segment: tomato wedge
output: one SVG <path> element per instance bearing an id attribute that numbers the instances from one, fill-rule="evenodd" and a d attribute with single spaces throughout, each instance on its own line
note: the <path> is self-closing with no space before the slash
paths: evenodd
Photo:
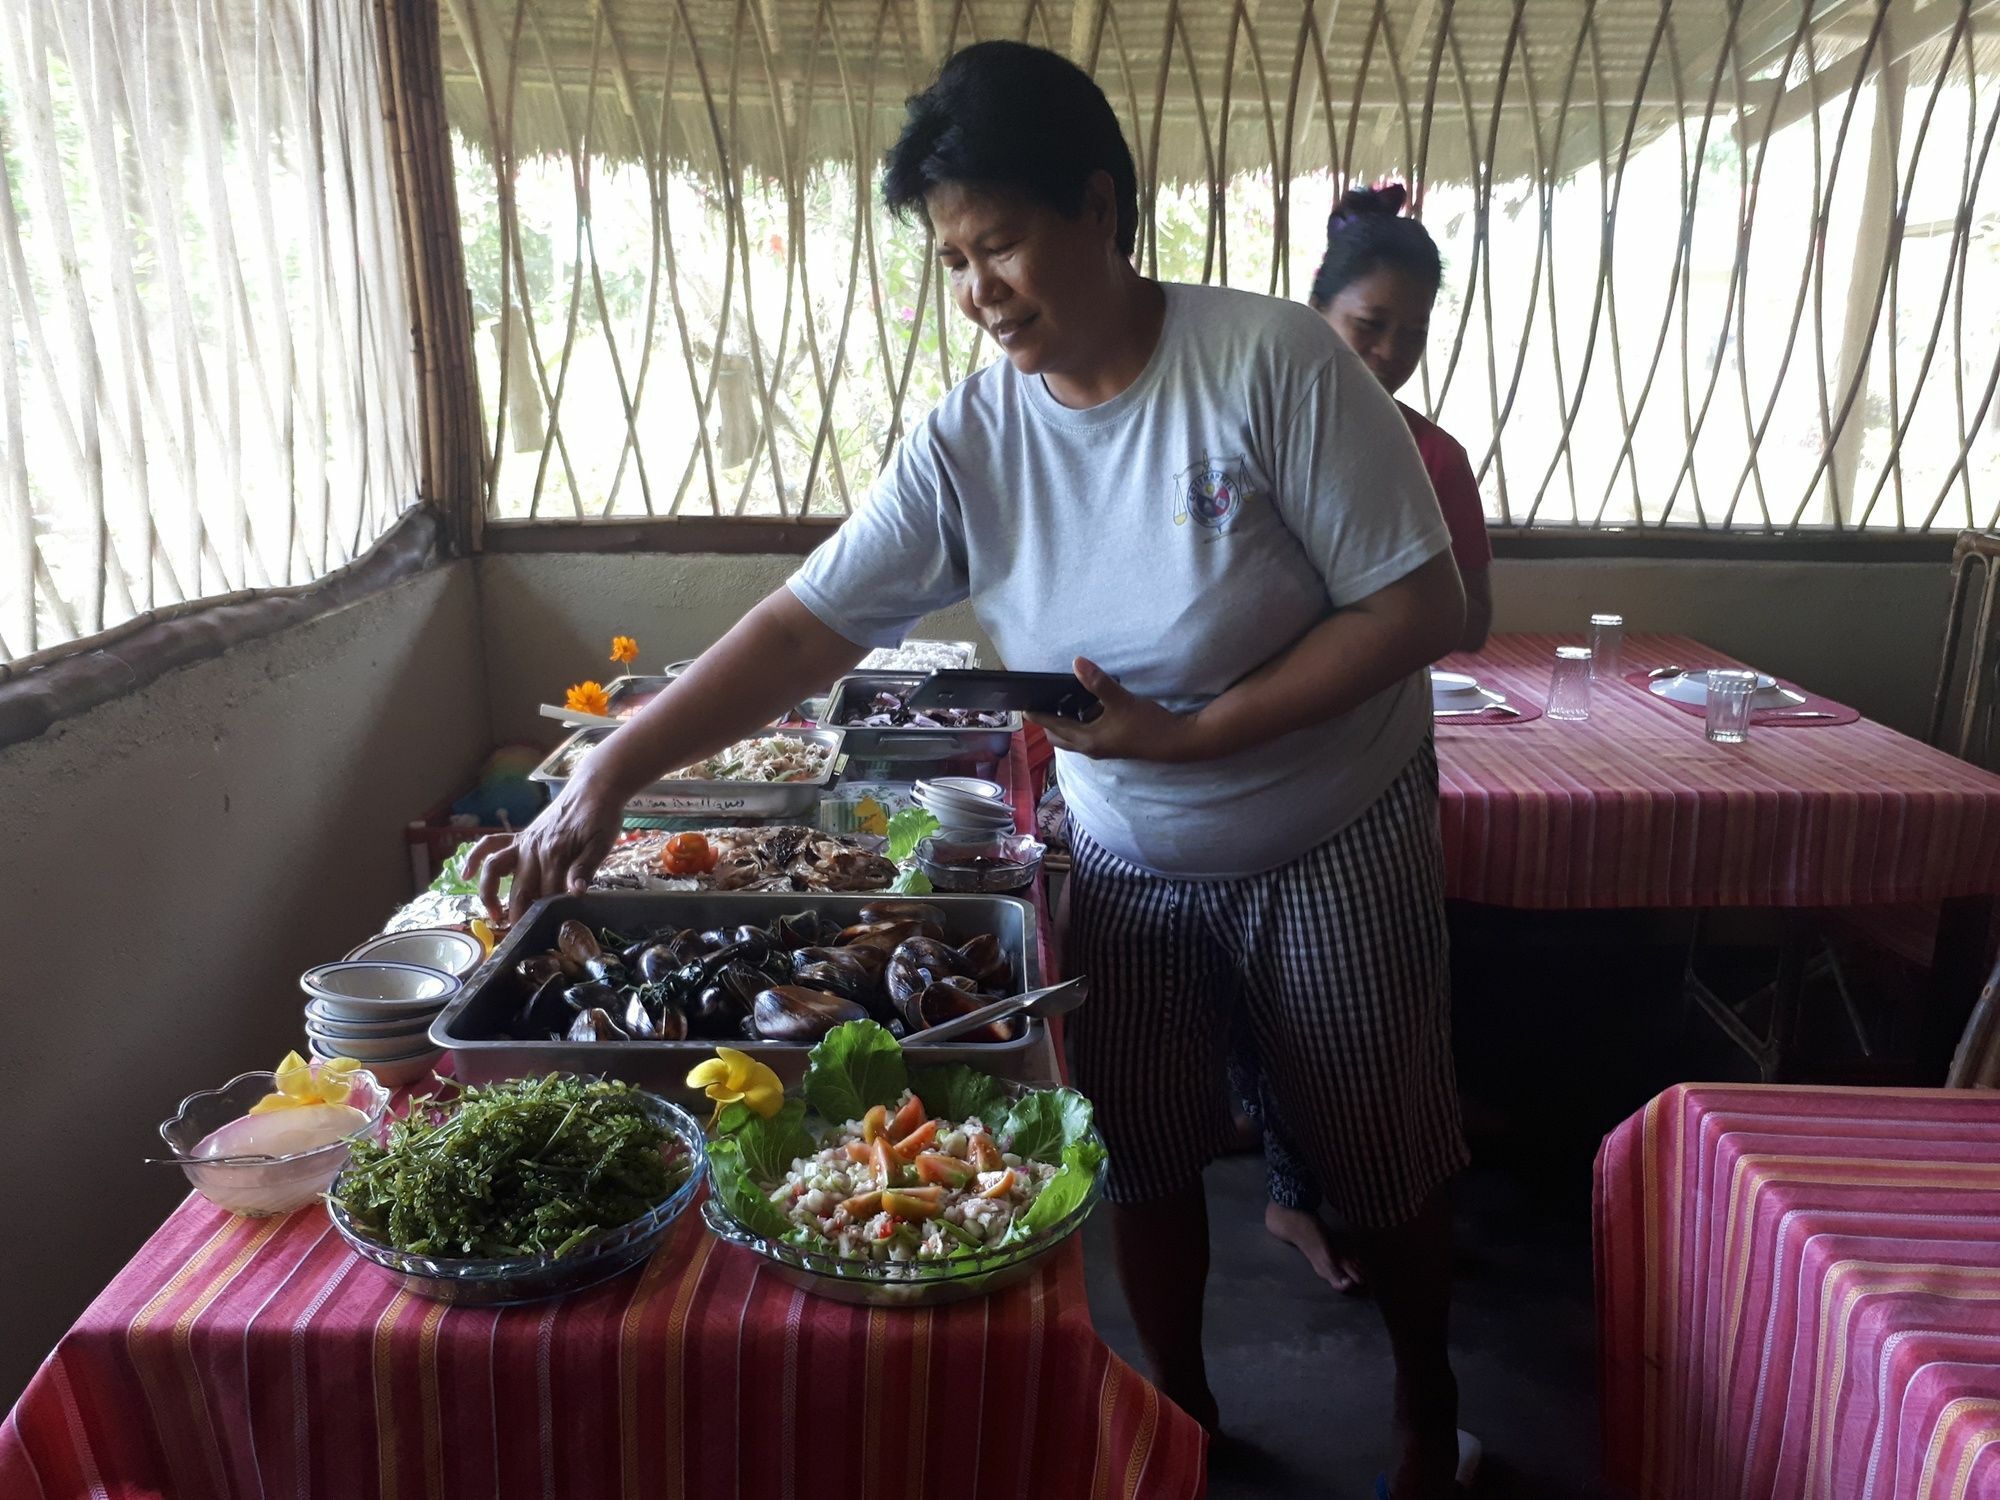
<path id="1" fill-rule="evenodd" d="M 878 1191 L 861 1193 L 844 1201 L 839 1206 L 848 1213 L 849 1219 L 858 1223 L 872 1217 L 881 1210 L 883 1205 L 883 1194 Z"/>
<path id="2" fill-rule="evenodd" d="M 849 1159 L 857 1163 L 866 1163 L 872 1160 L 873 1153 L 869 1146 L 857 1141 L 850 1141 L 845 1144 L 844 1149 Z"/>
<path id="3" fill-rule="evenodd" d="M 889 1133 L 899 1141 L 913 1132 L 926 1121 L 926 1112 L 922 1100 L 913 1094 L 899 1108 L 889 1123 Z"/>
<path id="4" fill-rule="evenodd" d="M 950 1188 L 962 1188 L 972 1181 L 975 1174 L 971 1165 L 945 1154 L 932 1152 L 925 1152 L 916 1156 L 914 1164 L 917 1176 L 924 1183 L 941 1185 Z"/>
<path id="5" fill-rule="evenodd" d="M 886 1192 L 882 1196 L 882 1208 L 895 1217 L 913 1220 L 932 1219 L 943 1211 L 943 1188 L 934 1185 Z"/>
<path id="6" fill-rule="evenodd" d="M 876 1175 L 882 1188 L 886 1189 L 896 1187 L 902 1179 L 904 1163 L 895 1146 L 887 1137 L 877 1135 L 871 1147 Z"/>
<path id="7" fill-rule="evenodd" d="M 1010 1168 L 1005 1170 L 1000 1178 L 991 1186 L 981 1191 L 980 1197 L 986 1199 L 998 1199 L 1007 1196 L 1016 1183 L 1016 1173 Z"/>
<path id="8" fill-rule="evenodd" d="M 885 1106 L 879 1104 L 868 1109 L 862 1118 L 861 1127 L 862 1139 L 864 1143 L 871 1143 L 884 1134 L 888 1119 L 888 1113 Z"/>
<path id="9" fill-rule="evenodd" d="M 968 1139 L 971 1158 L 981 1172 L 1000 1170 L 1005 1165 L 1001 1153 L 989 1134 L 983 1132 L 973 1132 Z"/>
<path id="10" fill-rule="evenodd" d="M 929 1149 L 939 1133 L 939 1123 L 933 1119 L 924 1122 L 913 1131 L 896 1142 L 896 1148 L 899 1154 L 906 1159 L 913 1159 L 920 1153 Z"/>

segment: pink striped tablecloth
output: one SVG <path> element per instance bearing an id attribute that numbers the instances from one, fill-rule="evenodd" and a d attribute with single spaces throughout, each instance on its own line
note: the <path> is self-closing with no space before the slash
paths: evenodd
<path id="1" fill-rule="evenodd" d="M 1744 746 L 1710 745 L 1701 721 L 1619 679 L 1597 685 L 1589 721 L 1474 726 L 1438 720 L 1437 739 L 1448 896 L 1519 908 L 1778 906 L 1835 907 L 2000 894 L 2000 779 L 1869 720 L 1827 728 L 1756 728 Z M 1547 635 L 1496 636 L 1481 653 L 1452 656 L 1440 665 L 1472 674 L 1511 697 L 1544 703 L 1554 648 L 1575 638 Z M 1742 665 L 1686 637 L 1638 634 L 1625 642 L 1625 667 Z"/>
<path id="2" fill-rule="evenodd" d="M 318 1205 L 281 1219 L 246 1221 L 190 1197 L 169 1219 L 53 1351 L 0 1430 L 0 1496 L 253 1497 L 447 1497 L 863 1497 L 1194 1497 L 1205 1491 L 1205 1440 L 1198 1426 L 1107 1350 L 1088 1319 L 1078 1244 L 1069 1244 L 1030 1281 L 986 1299 L 912 1312 L 859 1308 L 811 1297 L 777 1280 L 750 1254 L 719 1244 L 690 1212 L 644 1268 L 560 1301 L 503 1309 L 451 1308 L 412 1296 L 347 1250 Z"/>
<path id="3" fill-rule="evenodd" d="M 1992 1092 L 1678 1085 L 1607 1137 L 1596 1163 L 1595 1221 L 1604 1443 L 1608 1478 L 1618 1490 L 1652 1500 L 1992 1500 L 2000 1495 L 2000 1095 Z"/>

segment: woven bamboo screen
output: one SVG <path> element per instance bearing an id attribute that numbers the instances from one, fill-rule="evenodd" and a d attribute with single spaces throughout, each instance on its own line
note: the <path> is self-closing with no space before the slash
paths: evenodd
<path id="1" fill-rule="evenodd" d="M 349 561 L 417 498 L 416 384 L 382 123 L 376 32 L 367 6 L 282 0 L 0 0 L 0 339 L 0 665 L 25 666 L 62 643 L 183 602 L 311 580 Z"/>
<path id="2" fill-rule="evenodd" d="M 921 232 L 893 224 L 875 204 L 873 171 L 911 93 L 955 44 L 1007 35 L 1056 46 L 1090 66 L 1123 117 L 1142 177 L 1141 264 L 1152 274 L 1303 295 L 1338 186 L 1392 172 L 1411 178 L 1448 262 L 1427 364 L 1404 398 L 1433 412 L 1471 450 L 1494 522 L 1549 527 L 1946 529 L 1995 520 L 2000 239 L 1989 158 L 2000 101 L 1989 64 L 1992 12 L 1967 0 L 1532 0 L 488 0 L 448 0 L 444 58 L 487 415 L 489 514 L 499 518 L 658 514 L 840 514 L 851 507 L 902 431 L 993 349 L 949 310 Z"/>

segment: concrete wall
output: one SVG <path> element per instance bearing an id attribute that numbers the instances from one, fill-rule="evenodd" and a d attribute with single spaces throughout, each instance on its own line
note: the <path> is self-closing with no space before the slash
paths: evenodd
<path id="1" fill-rule="evenodd" d="M 472 564 L 460 562 L 415 578 L 343 611 L 235 649 L 0 751 L 0 1197 L 8 1236 L 0 1287 L 0 1409 L 7 1407 L 56 1339 L 187 1190 L 178 1171 L 141 1164 L 161 1148 L 154 1130 L 185 1094 L 275 1061 L 302 1041 L 296 975 L 367 937 L 409 892 L 401 826 L 462 786 L 489 746 Z"/>
<path id="2" fill-rule="evenodd" d="M 1590 612 L 1623 612 L 1630 630 L 1679 632 L 1849 703 L 1906 732 L 1921 732 L 1930 700 L 1948 586 L 1944 565 L 1602 560 L 1503 560 L 1495 566 L 1498 630 L 1583 630 Z M 491 555 L 479 562 L 486 663 L 495 725 L 502 736 L 553 742 L 554 725 L 536 717 L 536 704 L 556 701 L 569 683 L 616 670 L 604 657 L 612 633 L 634 634 L 642 648 L 642 670 L 703 650 L 761 595 L 782 583 L 796 562 L 778 557 L 550 554 Z M 923 623 L 919 634 L 979 640 L 990 661 L 991 649 L 962 607 Z"/>

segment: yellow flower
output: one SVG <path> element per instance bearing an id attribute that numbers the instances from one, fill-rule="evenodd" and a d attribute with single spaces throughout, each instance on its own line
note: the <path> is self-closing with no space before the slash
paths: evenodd
<path id="1" fill-rule="evenodd" d="M 351 1058 L 329 1058 L 316 1065 L 308 1064 L 297 1052 L 289 1052 L 275 1071 L 276 1090 L 255 1103 L 248 1113 L 259 1114 L 289 1108 L 346 1103 L 352 1086 L 353 1075 L 362 1065 Z"/>
<path id="2" fill-rule="evenodd" d="M 570 687 L 567 691 L 565 707 L 572 711 L 599 716 L 609 716 L 609 699 L 602 685 L 595 681 L 587 681 Z"/>
<path id="3" fill-rule="evenodd" d="M 620 663 L 629 663 L 635 660 L 638 654 L 638 648 L 635 638 L 623 635 L 616 635 L 611 639 L 610 660 Z"/>
<path id="4" fill-rule="evenodd" d="M 696 1065 L 687 1076 L 688 1087 L 702 1088 L 716 1104 L 712 1126 L 725 1105 L 740 1102 L 762 1117 L 771 1118 L 783 1105 L 783 1084 L 770 1068 L 737 1049 L 718 1046 L 716 1057 Z"/>

